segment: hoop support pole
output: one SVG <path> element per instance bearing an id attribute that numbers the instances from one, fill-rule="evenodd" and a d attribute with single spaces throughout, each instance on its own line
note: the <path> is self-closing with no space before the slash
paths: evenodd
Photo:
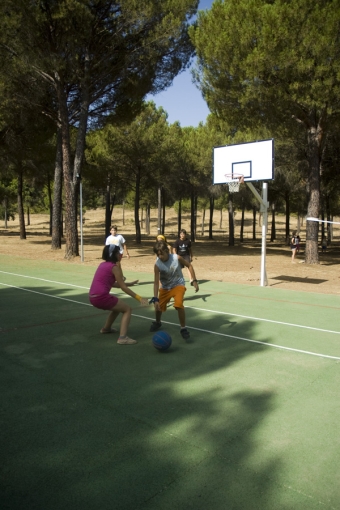
<path id="1" fill-rule="evenodd" d="M 260 286 L 267 286 L 268 284 L 267 276 L 266 271 L 266 237 L 267 233 L 268 215 L 268 210 L 267 193 L 267 189 L 268 185 L 267 183 L 263 183 L 263 194 L 261 204 L 261 208 L 263 213 L 262 230 L 262 235 L 261 258 L 261 271 Z M 267 207 L 264 205 L 267 204 Z"/>
<path id="2" fill-rule="evenodd" d="M 263 181 L 262 188 L 262 198 L 251 182 L 247 181 L 245 182 L 254 195 L 260 204 L 260 210 L 263 215 L 262 228 L 262 234 L 261 257 L 261 265 L 260 286 L 267 286 L 268 284 L 267 276 L 266 271 L 266 240 L 268 220 L 268 211 L 269 203 L 267 200 L 267 194 L 268 184 Z"/>

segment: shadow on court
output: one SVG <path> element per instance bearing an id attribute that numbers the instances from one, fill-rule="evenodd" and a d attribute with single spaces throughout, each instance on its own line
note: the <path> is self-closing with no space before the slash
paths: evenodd
<path id="1" fill-rule="evenodd" d="M 176 312 L 170 309 L 164 316 L 163 328 L 173 337 L 173 346 L 165 356 L 152 348 L 149 327 L 154 314 L 152 308 L 135 308 L 129 332 L 140 341 L 136 346 L 120 346 L 116 344 L 117 335 L 99 335 L 106 314 L 88 306 L 87 293 L 78 289 L 59 289 L 35 284 L 34 288 L 26 285 L 20 290 L 0 287 L 4 316 L 0 331 L 1 345 L 0 365 L 2 423 L 1 446 L 1 503 L 3 509 L 25 509 L 58 510 L 62 508 L 112 510 L 191 510 L 260 509 L 264 510 L 297 508 L 304 510 L 318 508 L 319 501 L 298 491 L 288 490 L 297 468 L 289 469 L 282 454 L 287 435 L 280 436 L 283 425 L 289 428 L 292 417 L 279 414 L 268 424 L 278 409 L 277 389 L 282 389 L 284 402 L 294 400 L 296 373 L 283 365 L 282 354 L 268 350 L 266 346 L 239 341 L 237 337 L 252 338 L 256 336 L 257 324 L 249 319 L 232 319 L 212 313 L 203 315 L 196 309 L 187 310 L 190 324 L 199 329 L 192 331 L 193 344 L 186 344 L 179 335 Z M 211 335 L 208 330 L 225 333 L 232 326 L 234 337 Z M 303 377 L 308 378 L 308 367 L 300 367 Z M 274 336 L 261 336 L 262 341 L 274 341 Z M 300 393 L 306 385 L 306 380 L 300 379 Z M 289 452 L 293 446 L 294 435 L 289 440 Z M 316 366 L 312 378 L 317 377 Z"/>
<path id="2" fill-rule="evenodd" d="M 318 285 L 316 284 L 321 284 L 327 281 L 328 280 L 323 279 L 311 278 L 306 277 L 302 278 L 303 277 L 297 277 L 286 275 L 279 275 L 281 276 L 271 277 L 271 279 L 275 280 L 302 283 L 313 284 Z"/>

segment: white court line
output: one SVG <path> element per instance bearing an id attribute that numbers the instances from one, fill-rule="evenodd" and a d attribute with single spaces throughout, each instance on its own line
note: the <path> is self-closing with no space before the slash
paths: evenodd
<path id="1" fill-rule="evenodd" d="M 210 334 L 226 337 L 247 342 L 252 343 L 258 344 L 269 347 L 272 347 L 285 350 L 301 353 L 315 356 L 325 358 L 340 360 L 340 357 L 316 353 L 309 351 L 286 347 L 276 344 L 269 343 L 250 339 L 213 331 L 203 329 L 190 326 L 189 325 L 189 329 L 191 329 Z M 177 323 L 168 322 L 162 320 L 162 323 L 173 325 L 178 327 Z M 139 315 L 134 314 L 135 317 L 151 320 L 149 318 Z"/>
<path id="2" fill-rule="evenodd" d="M 186 305 L 186 308 L 194 309 L 200 311 L 238 317 L 257 321 L 261 321 L 266 322 L 304 329 L 340 335 L 340 331 L 329 330 L 325 329 L 302 325 L 293 323 L 289 323 L 273 320 L 243 315 L 228 312 L 224 312 L 213 310 L 199 308 Z M 32 279 L 45 282 L 58 284 L 64 286 L 69 286 L 77 288 L 89 290 L 89 288 L 77 285 L 34 277 L 13 273 L 2 271 L 0 269 L 0 273 Z M 0 285 L 4 285 L 6 284 L 2 284 L 0 281 Z M 19 288 L 21 287 L 16 287 L 12 286 L 15 288 Z M 11 285 L 7 285 L 7 286 L 11 287 Z"/>
<path id="3" fill-rule="evenodd" d="M 57 299 L 74 303 L 89 306 L 93 306 L 89 303 L 86 303 L 73 300 L 61 297 L 55 296 L 49 294 L 36 291 L 19 287 L 12 285 L 5 284 L 1 282 L 0 281 L 0 285 L 28 292 L 36 294 L 43 296 L 47 296 L 54 299 Z"/>
<path id="4" fill-rule="evenodd" d="M 306 329 L 310 329 L 310 330 L 323 332 L 335 334 L 340 334 L 340 331 L 336 331 L 307 326 L 291 323 L 289 323 L 273 320 L 248 316 L 237 314 L 212 310 L 202 309 L 202 308 L 187 306 L 186 304 L 186 308 L 189 308 L 201 311 L 204 311 L 218 314 L 227 315 L 253 320 L 266 322 L 288 326 Z"/>
<path id="5" fill-rule="evenodd" d="M 72 287 L 80 288 L 84 289 L 89 290 L 87 287 L 83 287 L 78 285 L 74 285 L 69 283 L 65 284 L 65 283 L 41 278 L 33 277 L 30 276 L 13 273 L 9 272 L 1 271 L 0 272 L 1 273 L 13 276 L 19 276 L 19 277 L 31 279 L 35 280 L 42 281 L 50 283 L 54 283 L 59 284 L 64 286 L 66 285 Z"/>
<path id="6" fill-rule="evenodd" d="M 247 342 L 280 349 L 314 356 L 329 359 L 340 360 L 340 357 L 332 356 L 324 354 L 316 353 L 309 351 L 286 347 L 275 344 L 264 342 L 254 340 L 246 338 L 208 330 L 203 329 L 190 326 L 190 330 L 191 329 L 210 334 L 230 338 Z M 92 306 L 90 304 L 51 295 L 11 285 L 0 283 L 0 285 L 37 294 L 39 295 L 51 297 L 52 298 L 74 303 L 88 306 Z M 150 321 L 150 317 L 148 317 L 136 314 L 131 314 L 135 317 L 141 318 Z M 178 324 L 162 320 L 163 324 L 168 324 L 178 326 Z M 199 311 L 201 309 L 197 308 Z"/>

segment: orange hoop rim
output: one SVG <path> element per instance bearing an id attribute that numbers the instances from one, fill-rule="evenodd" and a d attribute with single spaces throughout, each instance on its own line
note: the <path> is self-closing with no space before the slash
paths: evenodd
<path id="1" fill-rule="evenodd" d="M 244 183 L 244 176 L 245 175 L 236 173 L 232 173 L 230 174 L 225 174 L 226 182 L 226 183 L 231 182 L 237 182 L 237 180 L 240 184 L 243 183 Z"/>

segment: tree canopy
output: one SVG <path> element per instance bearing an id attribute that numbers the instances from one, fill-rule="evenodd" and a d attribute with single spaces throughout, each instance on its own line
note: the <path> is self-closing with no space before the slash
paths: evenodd
<path id="1" fill-rule="evenodd" d="M 65 217 L 66 251 L 65 256 L 69 258 L 78 254 L 76 202 L 77 192 L 84 155 L 86 133 L 89 122 L 101 121 L 110 114 L 120 118 L 139 110 L 143 97 L 148 93 L 160 90 L 170 85 L 173 79 L 187 64 L 193 52 L 187 31 L 189 23 L 197 8 L 198 0 L 167 0 L 160 2 L 152 0 L 137 1 L 133 0 L 112 1 L 108 0 L 47 0 L 43 1 L 5 0 L 2 6 L 1 37 L 1 51 L 11 66 L 25 71 L 31 78 L 31 83 L 43 84 L 50 92 L 49 101 L 35 101 L 41 112 L 55 120 L 59 133 L 61 165 L 64 181 L 66 213 Z M 78 129 L 74 152 L 71 148 L 70 128 L 73 124 Z M 29 102 L 31 97 L 28 89 L 26 97 Z"/>
<path id="2" fill-rule="evenodd" d="M 320 206 L 320 173 L 323 151 L 328 133 L 340 114 L 340 27 L 338 21 L 340 17 L 340 1 L 315 0 L 312 4 L 307 0 L 286 1 L 280 0 L 229 0 L 228 2 L 216 1 L 210 11 L 199 12 L 197 26 L 190 28 L 190 34 L 198 55 L 198 62 L 195 76 L 211 111 L 231 124 L 236 130 L 251 126 L 255 128 L 264 124 L 275 135 L 284 133 L 288 137 L 298 129 L 304 131 L 309 169 L 307 182 L 308 204 L 308 215 L 318 217 Z M 318 224 L 310 221 L 307 228 L 306 262 L 318 263 L 317 238 Z"/>

